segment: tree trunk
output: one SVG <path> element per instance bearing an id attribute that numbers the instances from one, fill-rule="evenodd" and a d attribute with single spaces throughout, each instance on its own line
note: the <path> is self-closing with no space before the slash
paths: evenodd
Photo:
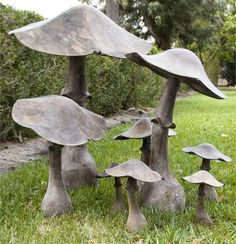
<path id="1" fill-rule="evenodd" d="M 143 205 L 157 208 L 163 211 L 169 210 L 174 211 L 183 209 L 185 206 L 185 195 L 184 191 L 182 187 L 177 181 L 170 171 L 168 163 L 168 130 L 172 123 L 173 110 L 176 96 L 178 88 L 180 83 L 179 80 L 173 78 L 169 78 L 167 82 L 163 93 L 161 97 L 156 117 L 156 121 L 153 125 L 151 139 L 151 144 L 150 167 L 151 169 L 157 172 L 165 178 L 165 180 L 152 183 L 145 182 L 141 190 L 141 198 Z"/>
<path id="2" fill-rule="evenodd" d="M 106 0 L 106 15 L 110 18 L 116 23 L 118 24 L 119 22 L 119 4 L 118 0 Z"/>
<path id="3" fill-rule="evenodd" d="M 97 171 L 96 168 L 96 164 L 94 160 L 87 150 L 87 145 L 86 144 L 82 145 L 73 147 L 65 146 L 62 151 L 62 174 L 66 187 L 69 187 L 75 189 L 82 185 L 95 185 L 97 181 L 96 176 Z M 86 67 L 86 56 L 69 56 L 68 77 L 64 88 L 60 94 L 71 98 L 81 106 L 84 106 L 87 98 L 90 97 L 87 86 L 85 69 Z"/>

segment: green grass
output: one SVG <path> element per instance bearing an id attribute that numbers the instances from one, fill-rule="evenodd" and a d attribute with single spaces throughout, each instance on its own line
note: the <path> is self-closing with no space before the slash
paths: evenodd
<path id="1" fill-rule="evenodd" d="M 82 188 L 76 191 L 69 191 L 74 207 L 72 211 L 59 217 L 45 218 L 41 215 L 40 205 L 47 186 L 47 165 L 46 160 L 40 160 L 19 169 L 15 172 L 8 173 L 0 177 L 0 243 L 159 243 L 236 243 L 236 168 L 235 164 L 236 156 L 236 91 L 227 91 L 228 99 L 224 100 L 216 100 L 200 95 L 193 95 L 176 102 L 174 121 L 177 125 L 177 136 L 169 140 L 169 156 L 172 170 L 185 189 L 187 198 L 186 209 L 179 213 L 162 213 L 155 210 L 141 209 L 148 220 L 148 226 L 137 234 L 128 233 L 125 229 L 125 224 L 127 217 L 127 210 L 116 214 L 110 210 L 114 194 L 112 179 L 101 180 L 96 188 Z M 212 143 L 225 154 L 233 158 L 232 162 L 228 163 L 213 161 L 212 166 L 212 174 L 225 185 L 221 189 L 217 189 L 220 199 L 218 203 L 207 203 L 207 210 L 215 222 L 214 226 L 204 226 L 194 223 L 194 217 L 197 187 L 182 181 L 180 177 L 195 173 L 199 168 L 201 159 L 181 152 L 183 147 L 196 145 L 205 142 Z M 121 162 L 133 158 L 139 158 L 141 141 L 112 141 L 112 137 L 128 128 L 130 124 L 109 130 L 104 139 L 99 142 L 91 142 L 89 145 L 91 153 L 97 161 L 97 165 L 100 171 L 104 170 L 113 161 Z M 125 188 L 123 192 L 125 197 Z"/>

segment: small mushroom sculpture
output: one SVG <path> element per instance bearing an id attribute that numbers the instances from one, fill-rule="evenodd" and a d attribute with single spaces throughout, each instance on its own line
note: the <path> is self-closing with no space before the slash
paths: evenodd
<path id="1" fill-rule="evenodd" d="M 196 216 L 197 222 L 204 224 L 213 224 L 213 222 L 206 211 L 204 205 L 204 188 L 208 185 L 212 187 L 221 187 L 224 185 L 218 181 L 208 172 L 204 170 L 202 170 L 190 175 L 192 176 L 183 177 L 183 179 L 191 183 L 197 184 L 201 184 L 199 186 L 197 204 L 197 209 Z"/>
<path id="2" fill-rule="evenodd" d="M 132 53 L 125 56 L 129 59 L 150 69 L 154 72 L 162 76 L 167 78 L 167 80 L 163 93 L 161 97 L 152 129 L 151 141 L 150 164 L 150 168 L 160 173 L 166 180 L 153 183 L 154 184 L 145 183 L 141 195 L 142 201 L 144 205 L 149 206 L 156 207 L 161 210 L 182 210 L 185 206 L 185 195 L 183 187 L 177 181 L 171 172 L 169 167 L 167 142 L 168 140 L 168 129 L 174 127 L 172 120 L 174 107 L 177 91 L 181 81 L 183 81 L 195 90 L 203 94 L 215 98 L 222 99 L 227 97 L 211 83 L 198 57 L 194 53 L 189 50 L 181 48 L 174 48 L 155 55 L 145 55 L 138 53 Z"/>
<path id="3" fill-rule="evenodd" d="M 86 5 L 78 5 L 63 12 L 59 15 L 53 18 L 33 23 L 12 31 L 8 34 L 14 34 L 22 44 L 34 50 L 50 54 L 68 56 L 69 61 L 68 68 L 68 74 L 64 89 L 62 90 L 61 94 L 71 98 L 81 106 L 84 106 L 86 99 L 90 97 L 86 80 L 86 56 L 93 53 L 105 55 L 120 58 L 124 58 L 127 53 L 135 52 L 146 53 L 150 50 L 151 44 L 137 37 L 123 29 L 109 18 L 103 13 L 94 7 Z M 84 184 L 92 185 L 96 183 L 96 164 L 94 160 L 87 150 L 87 144 L 71 148 L 66 145 L 62 151 L 62 171 L 63 179 L 67 187 L 76 188 Z"/>
<path id="4" fill-rule="evenodd" d="M 190 154 L 196 155 L 202 158 L 202 164 L 200 168 L 202 170 L 208 171 L 209 172 L 211 168 L 210 163 L 211 160 L 217 160 L 226 162 L 230 162 L 231 160 L 231 158 L 227 156 L 222 153 L 211 144 L 207 143 L 203 143 L 193 147 L 187 147 L 183 148 L 183 151 Z M 213 187 L 206 185 L 204 188 L 204 196 L 208 199 L 218 201 L 218 195 L 214 188 L 215 187 Z"/>
<path id="5" fill-rule="evenodd" d="M 142 139 L 143 143 L 142 142 L 142 146 L 140 149 L 142 153 L 141 156 L 141 161 L 148 165 L 149 165 L 150 159 L 150 145 L 151 133 L 153 124 L 149 118 L 142 118 L 134 124 L 131 128 L 124 132 L 118 135 L 113 138 L 114 140 L 118 140 L 137 139 Z M 171 137 L 175 136 L 176 134 L 176 132 L 174 130 L 170 129 L 168 131 L 168 136 Z"/>
<path id="6" fill-rule="evenodd" d="M 157 172 L 151 170 L 146 164 L 139 160 L 135 159 L 131 159 L 117 166 L 109 168 L 104 171 L 109 175 L 116 177 L 128 177 L 127 181 L 127 185 L 126 187 L 128 199 L 129 211 L 127 223 L 127 229 L 132 232 L 139 231 L 142 227 L 146 225 L 147 221 L 141 212 L 138 206 L 135 193 L 138 189 L 137 180 L 147 182 L 154 182 L 159 181 L 163 179 Z"/>
<path id="7" fill-rule="evenodd" d="M 61 150 L 63 145 L 75 146 L 87 143 L 89 139 L 96 140 L 101 139 L 105 130 L 105 122 L 104 118 L 80 106 L 72 100 L 66 97 L 54 95 L 46 96 L 34 98 L 18 100 L 14 105 L 12 111 L 12 116 L 15 122 L 25 127 L 33 129 L 36 133 L 50 142 L 49 147 L 49 178 L 47 191 L 43 199 L 41 207 L 44 215 L 49 217 L 50 216 L 59 215 L 71 208 L 72 204 L 63 182 L 61 172 Z"/>
<path id="8" fill-rule="evenodd" d="M 115 179 L 115 185 L 114 183 L 115 191 L 115 200 L 113 201 L 112 208 L 113 211 L 119 211 L 125 208 L 125 205 L 124 200 L 122 196 L 121 187 L 122 185 L 120 177 L 114 177 Z M 109 175 L 104 171 L 103 173 L 99 173 L 97 174 L 97 178 L 106 178 L 111 176 Z M 113 162 L 115 163 L 109 164 L 111 165 L 107 168 L 112 168 L 120 164 Z"/>

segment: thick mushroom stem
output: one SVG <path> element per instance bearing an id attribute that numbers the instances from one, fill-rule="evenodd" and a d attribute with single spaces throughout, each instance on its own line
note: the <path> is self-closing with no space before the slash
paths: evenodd
<path id="1" fill-rule="evenodd" d="M 157 113 L 157 117 L 153 124 L 151 138 L 151 144 L 150 167 L 151 169 L 157 172 L 161 175 L 167 180 L 163 181 L 160 181 L 152 183 L 145 182 L 141 190 L 141 200 L 143 205 L 157 208 L 163 211 L 169 210 L 174 211 L 183 209 L 185 206 L 185 194 L 183 188 L 177 181 L 170 171 L 168 164 L 168 128 L 172 126 L 172 119 L 175 100 L 178 88 L 180 84 L 180 80 L 173 78 L 168 78 L 163 94 L 161 97 Z"/>
<path id="2" fill-rule="evenodd" d="M 206 185 L 207 184 L 201 183 L 199 186 L 198 194 L 197 205 L 197 209 L 196 214 L 197 222 L 204 224 L 213 224 L 213 222 L 206 211 L 204 207 L 204 189 Z"/>
<path id="3" fill-rule="evenodd" d="M 145 218 L 141 212 L 138 206 L 137 200 L 136 199 L 136 195 L 135 193 L 138 189 L 137 182 L 134 178 L 130 177 L 128 177 L 127 184 L 127 188 L 126 186 L 128 199 L 129 211 L 127 223 L 127 229 L 132 232 L 135 232 L 139 230 L 144 226 L 148 223 L 147 222 Z"/>
<path id="4" fill-rule="evenodd" d="M 141 161 L 145 163 L 147 165 L 149 165 L 150 161 L 150 153 L 151 137 L 149 136 L 144 138 L 143 139 L 143 143 L 141 148 L 140 149 L 142 153 L 141 156 Z"/>
<path id="5" fill-rule="evenodd" d="M 47 191 L 43 199 L 41 207 L 42 207 L 43 214 L 47 217 L 53 216 L 55 215 L 59 215 L 70 209 L 72 205 L 70 198 L 64 186 L 61 174 L 61 146 L 57 144 L 50 143 L 49 148 L 49 178 Z"/>
<path id="6" fill-rule="evenodd" d="M 73 147 L 66 146 L 63 148 L 62 155 L 62 171 L 63 179 L 65 183 L 66 187 L 75 189 L 82 185 L 95 185 L 97 181 L 96 178 L 96 164 L 94 160 L 88 151 L 86 145 L 79 146 Z M 70 98 L 77 102 L 80 106 L 84 106 L 87 98 L 90 97 L 87 86 L 86 77 L 86 56 L 69 56 L 68 72 L 68 76 L 67 80 L 65 84 L 65 88 L 62 90 L 61 94 Z"/>
<path id="7" fill-rule="evenodd" d="M 114 185 L 116 193 L 114 202 L 113 202 L 112 206 L 112 210 L 115 211 L 119 211 L 125 208 L 125 204 L 122 196 L 121 190 L 121 186 L 122 186 L 120 177 L 115 177 L 115 183 Z"/>
<path id="8" fill-rule="evenodd" d="M 205 185 L 204 188 L 204 197 L 207 199 L 212 200 L 218 202 L 218 195 L 214 187 L 207 185 Z M 205 170 L 209 172 L 211 168 L 210 164 L 210 160 L 208 159 L 203 158 L 202 160 L 202 164 L 200 168 L 201 170 Z"/>

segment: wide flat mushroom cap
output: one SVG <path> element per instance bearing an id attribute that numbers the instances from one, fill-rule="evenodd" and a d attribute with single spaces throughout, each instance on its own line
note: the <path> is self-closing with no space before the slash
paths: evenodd
<path id="1" fill-rule="evenodd" d="M 80 5 L 70 8 L 70 9 L 51 19 L 40 21 L 9 32 L 9 34 L 15 34 L 21 43 L 30 48 L 41 52 L 58 55 L 71 56 L 76 56 L 87 55 L 95 52 L 110 56 L 121 58 L 125 58 L 126 53 L 137 52 L 145 54 L 149 52 L 152 45 L 128 32 L 119 26 L 104 14 L 102 12 L 91 6 L 85 5 Z"/>
<path id="2" fill-rule="evenodd" d="M 110 177 L 110 175 L 108 175 L 105 171 L 101 173 L 97 173 L 97 176 L 95 177 L 99 178 L 103 178 Z M 118 163 L 114 162 L 110 164 L 108 168 L 112 168 L 120 164 Z"/>
<path id="3" fill-rule="evenodd" d="M 18 100 L 14 105 L 12 111 L 12 117 L 17 123 L 25 127 L 33 129 L 36 133 L 47 140 L 57 144 L 72 146 L 80 145 L 86 143 L 90 139 L 97 140 L 101 139 L 105 130 L 105 122 L 104 118 L 80 106 L 71 99 L 63 96 L 52 95 L 50 96 L 46 96 L 34 98 Z"/>
<path id="4" fill-rule="evenodd" d="M 159 181 L 163 179 L 161 176 L 161 175 L 156 172 L 151 170 L 146 164 L 139 160 L 135 159 L 131 159 L 115 167 L 106 169 L 105 172 L 109 175 L 116 177 L 131 177 L 140 181 L 147 182 L 154 182 Z"/>
<path id="5" fill-rule="evenodd" d="M 200 157 L 211 160 L 218 160 L 228 162 L 232 161 L 231 160 L 231 158 L 225 155 L 218 150 L 212 145 L 208 143 L 202 143 L 204 144 L 200 144 L 194 147 L 187 147 L 183 148 L 183 151 L 190 154 L 194 154 L 199 156 Z"/>
<path id="6" fill-rule="evenodd" d="M 197 184 L 204 183 L 211 186 L 216 187 L 221 187 L 224 185 L 218 181 L 208 172 L 204 170 L 201 170 L 189 176 L 185 177 L 183 177 L 183 179 L 191 183 Z"/>
<path id="7" fill-rule="evenodd" d="M 147 137 L 151 136 L 152 128 L 153 124 L 149 118 L 142 118 L 134 124 L 131 128 L 124 132 L 120 134 L 115 136 L 113 139 L 117 140 L 136 139 L 143 139 Z M 168 135 L 169 137 L 177 135 L 175 134 L 177 133 L 173 130 L 169 129 L 168 131 Z"/>
<path id="8" fill-rule="evenodd" d="M 138 53 L 133 53 L 126 55 L 127 58 L 139 64 L 144 66 L 161 75 L 167 78 L 170 76 L 175 77 L 182 80 L 187 84 L 193 89 L 203 94 L 214 98 L 223 99 L 227 97 L 219 90 L 215 87 L 209 79 L 205 71 L 199 58 L 191 51 L 186 49 L 180 48 L 173 48 L 175 49 L 170 49 L 158 54 L 154 55 L 145 55 Z"/>

